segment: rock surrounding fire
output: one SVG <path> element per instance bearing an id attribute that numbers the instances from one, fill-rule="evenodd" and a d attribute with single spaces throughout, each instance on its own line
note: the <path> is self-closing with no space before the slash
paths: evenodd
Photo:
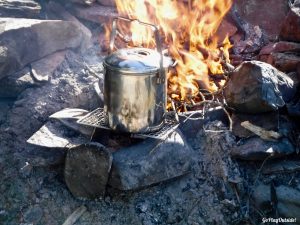
<path id="1" fill-rule="evenodd" d="M 160 27 L 165 49 L 167 49 L 169 54 L 176 62 L 176 66 L 168 72 L 168 93 L 169 97 L 178 101 L 184 101 L 189 102 L 196 99 L 201 89 L 207 90 L 212 92 L 217 90 L 217 86 L 209 80 L 209 75 L 219 74 L 223 74 L 222 62 L 229 61 L 229 50 L 231 46 L 228 36 L 223 40 L 219 40 L 218 36 L 215 35 L 223 18 L 230 8 L 232 4 L 232 0 L 200 0 L 194 1 L 150 0 L 117 0 L 116 4 L 119 15 L 149 23 L 154 24 Z M 155 41 L 151 30 L 136 23 L 130 24 L 130 32 L 128 32 L 128 24 L 119 23 L 119 29 L 122 34 L 127 34 L 131 36 L 131 46 L 141 46 L 151 48 L 155 48 Z M 107 36 L 111 32 L 108 27 Z"/>

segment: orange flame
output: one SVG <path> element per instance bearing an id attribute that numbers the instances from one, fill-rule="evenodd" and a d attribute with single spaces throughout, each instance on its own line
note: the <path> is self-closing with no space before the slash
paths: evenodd
<path id="1" fill-rule="evenodd" d="M 116 0 L 117 9 L 119 14 L 128 18 L 135 19 L 160 26 L 165 44 L 168 49 L 170 55 L 177 63 L 175 70 L 171 70 L 168 75 L 168 88 L 169 96 L 182 100 L 189 101 L 190 98 L 198 94 L 200 88 L 215 92 L 216 88 L 209 80 L 209 74 L 221 74 L 224 72 L 221 64 L 221 58 L 224 57 L 229 61 L 229 55 L 228 51 L 231 46 L 228 37 L 224 40 L 219 40 L 215 35 L 223 18 L 230 8 L 232 4 L 232 0 L 137 0 Z M 132 42 L 134 46 L 154 47 L 155 43 L 152 31 L 148 28 L 142 26 L 133 22 L 130 26 L 130 32 L 132 36 Z M 128 24 L 123 24 L 120 28 L 121 32 L 128 33 Z"/>

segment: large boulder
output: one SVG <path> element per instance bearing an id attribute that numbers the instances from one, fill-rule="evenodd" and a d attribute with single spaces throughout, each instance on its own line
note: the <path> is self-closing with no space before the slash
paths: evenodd
<path id="1" fill-rule="evenodd" d="M 79 6 L 73 6 L 72 9 L 74 15 L 79 18 L 84 20 L 93 22 L 94 23 L 100 23 L 100 24 L 109 22 L 109 21 L 118 16 L 117 12 L 115 8 L 115 7 L 108 6 L 104 6 L 96 3 L 90 7 L 86 7 L 78 5 Z"/>
<path id="2" fill-rule="evenodd" d="M 247 113 L 260 113 L 274 111 L 284 106 L 286 102 L 290 101 L 295 94 L 296 90 L 295 89 L 293 80 L 286 75 L 267 63 L 256 61 L 246 61 L 236 68 L 234 72 L 230 74 L 228 82 L 224 89 L 224 95 L 228 105 L 238 112 Z"/>
<path id="3" fill-rule="evenodd" d="M 284 40 L 298 42 L 300 42 L 300 4 L 296 2 L 292 7 L 285 19 L 280 33 L 280 38 Z"/>
<path id="4" fill-rule="evenodd" d="M 259 54 L 259 60 L 263 61 L 270 64 L 274 66 L 281 71 L 286 72 L 298 71 L 297 70 L 297 69 L 300 64 L 300 56 L 299 58 L 298 53 L 300 50 L 300 45 L 299 43 L 291 42 L 282 41 L 275 43 L 271 43 L 266 46 L 262 48 Z"/>
<path id="5" fill-rule="evenodd" d="M 28 19 L 6 18 L 0 18 L 0 79 L 21 69 L 26 65 L 57 51 L 67 49 L 76 49 L 83 45 L 83 42 L 85 34 L 80 27 L 73 22 L 56 20 L 40 20 Z"/>
<path id="6" fill-rule="evenodd" d="M 237 7 L 238 12 L 243 19 L 254 26 L 258 26 L 263 29 L 266 33 L 269 39 L 274 40 L 279 36 L 280 31 L 283 21 L 287 14 L 289 9 L 288 5 L 288 1 L 284 0 L 250 0 L 252 1 L 246 0 L 236 0 L 235 3 Z"/>
<path id="7" fill-rule="evenodd" d="M 39 15 L 41 10 L 41 6 L 35 1 L 31 0 L 1 0 L 0 3 L 0 17 L 9 17 L 28 18 L 37 18 Z"/>

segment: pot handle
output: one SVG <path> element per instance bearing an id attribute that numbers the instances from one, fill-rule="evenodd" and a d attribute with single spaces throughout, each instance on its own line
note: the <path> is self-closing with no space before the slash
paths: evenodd
<path id="1" fill-rule="evenodd" d="M 160 84 L 165 82 L 166 76 L 165 71 L 163 67 L 163 63 L 162 44 L 161 39 L 159 34 L 159 30 L 158 26 L 148 23 L 143 22 L 137 19 L 131 19 L 119 16 L 113 19 L 111 36 L 110 37 L 109 49 L 109 53 L 113 52 L 114 46 L 115 38 L 117 34 L 117 22 L 118 20 L 122 20 L 130 23 L 133 22 L 137 22 L 142 25 L 150 27 L 153 30 L 155 39 L 157 52 L 158 52 L 160 56 L 159 67 L 160 65 L 157 82 Z"/>

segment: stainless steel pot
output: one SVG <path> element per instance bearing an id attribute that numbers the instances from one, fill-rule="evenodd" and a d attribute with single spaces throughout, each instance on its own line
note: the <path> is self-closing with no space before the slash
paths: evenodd
<path id="1" fill-rule="evenodd" d="M 148 26 L 154 30 L 157 48 L 157 51 L 145 48 L 130 48 L 117 50 L 105 58 L 104 63 L 104 109 L 108 116 L 109 124 L 110 128 L 114 130 L 133 133 L 154 131 L 160 128 L 163 124 L 166 110 L 167 94 L 166 72 L 171 63 L 171 59 L 163 56 L 157 27 L 153 25 L 144 23 L 137 21 L 142 24 Z M 113 21 L 113 29 L 111 39 L 110 48 L 113 49 L 116 32 L 116 21 L 118 18 Z M 131 22 L 133 21 L 121 17 L 121 19 Z"/>

